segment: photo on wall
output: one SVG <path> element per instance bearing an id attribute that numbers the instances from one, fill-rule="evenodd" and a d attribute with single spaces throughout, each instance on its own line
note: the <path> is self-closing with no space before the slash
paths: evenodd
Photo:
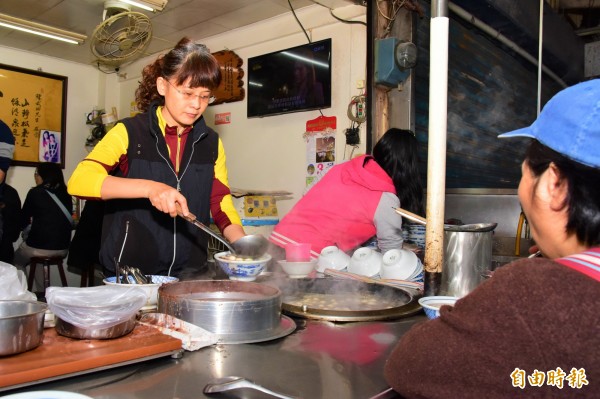
<path id="1" fill-rule="evenodd" d="M 61 136 L 60 132 L 42 129 L 40 132 L 39 151 L 39 162 L 47 162 L 60 163 L 61 161 L 60 153 L 61 143 Z"/>

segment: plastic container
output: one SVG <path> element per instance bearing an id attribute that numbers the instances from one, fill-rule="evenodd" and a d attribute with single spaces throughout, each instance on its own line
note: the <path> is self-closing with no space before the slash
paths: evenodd
<path id="1" fill-rule="evenodd" d="M 290 243 L 285 246 L 286 258 L 286 262 L 309 262 L 311 259 L 310 251 L 311 252 L 311 243 Z"/>

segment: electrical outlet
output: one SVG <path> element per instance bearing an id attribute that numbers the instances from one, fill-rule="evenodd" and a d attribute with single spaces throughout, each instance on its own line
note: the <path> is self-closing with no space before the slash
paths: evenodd
<path id="1" fill-rule="evenodd" d="M 357 111 L 356 116 L 361 119 L 365 117 L 365 103 L 363 102 L 359 102 L 357 105 Z"/>

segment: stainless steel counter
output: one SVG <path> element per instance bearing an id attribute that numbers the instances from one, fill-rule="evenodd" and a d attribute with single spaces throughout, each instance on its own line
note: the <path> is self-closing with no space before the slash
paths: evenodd
<path id="1" fill-rule="evenodd" d="M 246 377 L 267 388 L 292 396 L 307 399 L 330 398 L 335 399 L 368 398 L 387 388 L 383 375 L 383 366 L 388 355 L 400 337 L 415 323 L 426 319 L 423 314 L 393 321 L 341 323 L 296 319 L 297 329 L 286 337 L 264 343 L 229 345 L 216 345 L 191 352 L 185 352 L 180 360 L 166 357 L 65 379 L 31 386 L 21 389 L 6 392 L 2 394 L 40 390 L 59 390 L 77 392 L 99 399 L 119 398 L 154 399 L 241 398 L 273 398 L 246 389 L 238 390 L 233 394 L 206 395 L 201 392 L 206 383 L 218 377 L 233 375 Z"/>

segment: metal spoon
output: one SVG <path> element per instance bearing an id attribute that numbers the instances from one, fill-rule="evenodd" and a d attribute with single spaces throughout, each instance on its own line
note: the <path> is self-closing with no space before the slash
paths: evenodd
<path id="1" fill-rule="evenodd" d="M 268 389 L 256 384 L 253 382 L 243 377 L 231 376 L 216 379 L 206 385 L 202 392 L 208 394 L 225 392 L 236 389 L 245 388 L 254 389 L 273 396 L 282 399 L 295 399 L 295 397 L 284 395 Z"/>
<path id="2" fill-rule="evenodd" d="M 248 257 L 255 259 L 262 257 L 264 255 L 268 248 L 269 243 L 267 239 L 261 235 L 257 234 L 252 235 L 247 235 L 240 238 L 232 243 L 236 254 L 241 256 Z"/>
<path id="3" fill-rule="evenodd" d="M 253 258 L 259 258 L 264 255 L 268 247 L 268 241 L 261 235 L 247 235 L 238 239 L 234 243 L 230 243 L 223 238 L 208 227 L 198 220 L 194 214 L 190 213 L 186 216 L 184 216 L 178 204 L 177 209 L 178 215 L 189 222 L 193 224 L 221 242 L 228 248 L 231 253 L 239 256 Z"/>

